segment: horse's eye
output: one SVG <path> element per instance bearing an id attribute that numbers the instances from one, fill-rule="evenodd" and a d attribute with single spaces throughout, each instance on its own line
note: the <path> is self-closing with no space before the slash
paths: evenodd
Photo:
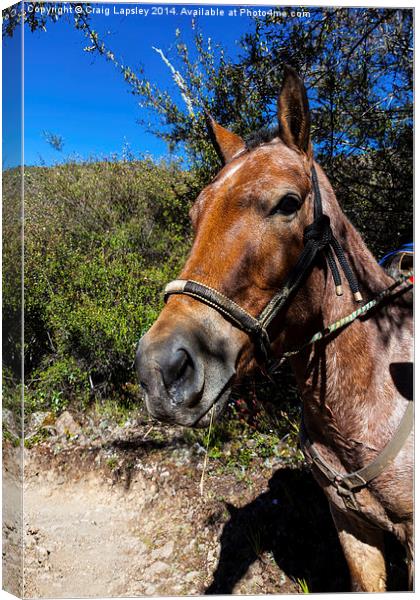
<path id="1" fill-rule="evenodd" d="M 283 215 L 290 215 L 296 212 L 299 208 L 301 203 L 299 198 L 295 195 L 291 194 L 286 194 L 271 211 L 270 215 L 282 214 Z"/>

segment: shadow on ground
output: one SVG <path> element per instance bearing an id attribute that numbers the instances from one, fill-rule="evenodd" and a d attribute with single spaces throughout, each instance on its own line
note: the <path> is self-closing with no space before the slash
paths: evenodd
<path id="1" fill-rule="evenodd" d="M 220 559 L 211 584 L 205 594 L 231 594 L 234 586 L 245 574 L 252 563 L 266 551 L 271 552 L 274 560 L 289 578 L 305 580 L 311 592 L 331 592 L 350 591 L 350 583 L 346 564 L 329 511 L 328 504 L 321 490 L 307 470 L 281 469 L 275 473 L 269 482 L 269 490 L 258 497 L 252 502 L 238 509 L 228 504 L 230 518 L 222 531 Z M 406 590 L 406 571 L 402 548 L 390 538 L 387 542 L 387 557 L 389 565 L 388 590 Z"/>

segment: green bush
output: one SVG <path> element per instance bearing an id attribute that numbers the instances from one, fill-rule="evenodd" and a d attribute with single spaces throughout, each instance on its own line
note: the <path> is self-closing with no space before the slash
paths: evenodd
<path id="1" fill-rule="evenodd" d="M 26 412 L 30 412 L 42 410 L 49 410 L 55 414 L 58 414 L 66 408 L 70 402 L 74 401 L 79 408 L 86 408 L 90 398 L 90 387 L 87 373 L 81 369 L 73 357 L 65 358 L 54 357 L 49 359 L 50 364 L 43 365 L 32 373 L 32 378 L 27 384 L 25 403 Z"/>
<path id="2" fill-rule="evenodd" d="M 162 289 L 184 262 L 190 243 L 187 212 L 196 193 L 193 176 L 174 163 L 155 164 L 149 159 L 140 160 L 69 162 L 52 167 L 34 167 L 25 169 L 25 367 L 28 410 L 51 409 L 58 411 L 74 400 L 85 405 L 92 389 L 95 396 L 120 396 L 122 388 L 135 380 L 133 362 L 137 341 L 155 320 L 162 306 Z M 18 302 L 17 288 L 5 293 L 4 304 L 5 314 L 15 315 Z M 16 257 L 7 252 L 3 264 L 5 281 L 16 269 Z M 9 170 L 4 176 L 7 186 L 16 174 Z"/>
<path id="3" fill-rule="evenodd" d="M 22 259 L 21 242 L 22 236 L 21 203 L 22 181 L 21 172 L 19 168 L 7 170 L 2 179 L 3 189 L 2 224 L 3 231 L 2 240 L 2 292 L 3 296 L 2 311 L 3 334 L 2 338 L 3 348 L 3 359 L 8 372 L 6 384 L 9 390 L 11 380 L 20 381 L 21 363 L 20 359 L 22 350 L 21 343 L 22 309 L 21 284 Z"/>

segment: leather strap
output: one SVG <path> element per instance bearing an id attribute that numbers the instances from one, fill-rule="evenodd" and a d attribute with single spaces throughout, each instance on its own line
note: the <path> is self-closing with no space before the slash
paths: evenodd
<path id="1" fill-rule="evenodd" d="M 352 492 L 356 491 L 365 486 L 382 472 L 397 456 L 407 440 L 412 430 L 414 409 L 413 401 L 409 400 L 405 412 L 397 429 L 392 437 L 383 449 L 374 460 L 364 467 L 349 474 L 341 474 L 328 464 L 314 448 L 309 438 L 302 419 L 301 432 L 301 443 L 303 447 L 307 452 L 316 466 L 331 483 L 337 488 L 343 488 Z"/>
<path id="2" fill-rule="evenodd" d="M 363 485 L 367 484 L 380 474 L 397 456 L 407 440 L 412 430 L 413 425 L 414 405 L 413 401 L 409 399 L 406 409 L 399 425 L 396 431 L 383 450 L 373 461 L 363 468 L 344 477 L 340 483 L 350 489 L 354 489 L 360 486 L 360 481 L 364 481 Z"/>
<path id="3" fill-rule="evenodd" d="M 254 339 L 266 359 L 270 350 L 270 341 L 266 330 L 261 321 L 253 316 L 235 302 L 224 295 L 220 292 L 208 286 L 193 280 L 176 280 L 169 283 L 164 290 L 164 299 L 166 302 L 169 296 L 175 294 L 188 295 L 215 309 L 222 314 L 226 319 L 231 321 L 242 330 Z"/>

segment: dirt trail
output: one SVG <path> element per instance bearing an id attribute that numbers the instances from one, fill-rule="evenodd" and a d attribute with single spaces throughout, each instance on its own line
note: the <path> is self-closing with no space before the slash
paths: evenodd
<path id="1" fill-rule="evenodd" d="M 322 493 L 305 470 L 290 468 L 286 464 L 261 462 L 258 458 L 246 469 L 230 468 L 216 460 L 209 461 L 203 496 L 198 492 L 203 462 L 203 447 L 187 442 L 178 428 L 163 428 L 147 439 L 148 425 L 109 426 L 78 429 L 67 414 L 65 431 L 25 450 L 24 519 L 25 579 L 25 597 L 163 596 L 168 595 L 298 593 L 306 583 L 311 591 L 336 591 L 348 589 L 346 568 Z M 4 561 L 11 563 L 18 536 L 17 528 L 9 523 L 5 538 Z M 8 462 L 7 442 L 4 446 L 6 469 Z M 10 469 L 4 472 L 7 488 Z M 78 433 L 68 434 L 72 426 Z"/>
<path id="2" fill-rule="evenodd" d="M 46 470 L 36 459 L 33 464 L 30 459 L 26 469 L 25 502 L 25 596 L 37 597 L 187 595 L 203 593 L 213 580 L 213 573 L 217 567 L 220 550 L 219 538 L 228 515 L 221 503 L 214 499 L 213 486 L 209 482 L 204 499 L 198 496 L 199 474 L 175 465 L 170 469 L 153 463 L 135 471 L 128 490 L 124 480 L 105 479 L 101 470 L 78 474 L 69 481 L 69 473 L 54 469 Z M 262 555 L 252 565 L 245 577 L 237 583 L 234 591 L 238 593 L 290 592 L 297 591 L 297 586 L 282 573 L 271 557 Z"/>
<path id="3" fill-rule="evenodd" d="M 144 595 L 147 591 L 138 580 L 146 548 L 141 539 L 146 524 L 142 522 L 145 515 L 144 504 L 137 496 L 135 487 L 128 495 L 123 489 L 108 489 L 94 476 L 87 476 L 76 484 L 66 483 L 59 485 L 46 473 L 31 478 L 25 489 L 26 545 L 26 595 L 39 597 Z"/>

